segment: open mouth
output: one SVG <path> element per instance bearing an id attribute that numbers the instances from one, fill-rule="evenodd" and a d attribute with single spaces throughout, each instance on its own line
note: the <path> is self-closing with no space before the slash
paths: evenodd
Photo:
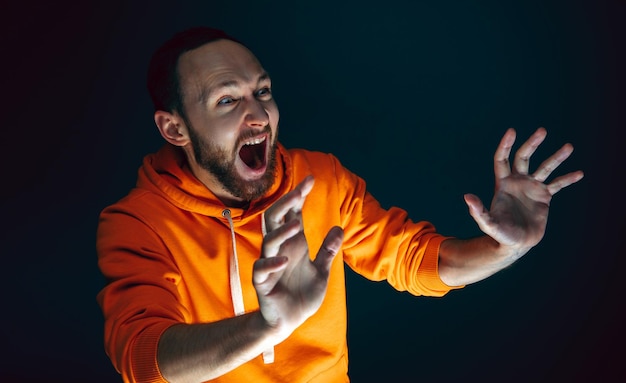
<path id="1" fill-rule="evenodd" d="M 257 170 L 263 168 L 266 163 L 266 144 L 267 136 L 262 136 L 264 137 L 252 139 L 245 142 L 239 151 L 239 157 L 247 167 L 253 170 Z"/>

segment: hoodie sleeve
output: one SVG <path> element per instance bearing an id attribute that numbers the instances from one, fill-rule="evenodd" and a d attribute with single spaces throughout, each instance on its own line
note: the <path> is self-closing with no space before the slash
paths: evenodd
<path id="1" fill-rule="evenodd" d="M 106 280 L 106 284 L 96 298 L 104 314 L 104 326 L 105 348 L 115 367 L 121 374 L 125 382 L 165 382 L 159 371 L 156 361 L 156 354 L 158 342 L 161 335 L 171 325 L 185 321 L 185 309 L 180 305 L 176 284 L 179 279 L 179 273 L 167 249 L 153 229 L 136 213 L 131 213 L 119 203 L 106 209 L 101 213 L 97 236 L 98 265 Z"/>
<path id="2" fill-rule="evenodd" d="M 407 291 L 414 295 L 443 296 L 453 288 L 441 282 L 438 272 L 439 246 L 446 237 L 436 232 L 435 228 L 431 223 L 424 221 L 415 222 L 409 219 L 407 212 L 396 207 L 384 210 L 376 199 L 367 191 L 365 181 L 341 166 L 336 158 L 331 156 L 334 162 L 335 173 L 338 185 L 340 213 L 345 235 L 343 250 L 345 262 L 356 272 L 368 279 L 376 281 L 385 280 L 398 291 Z"/>

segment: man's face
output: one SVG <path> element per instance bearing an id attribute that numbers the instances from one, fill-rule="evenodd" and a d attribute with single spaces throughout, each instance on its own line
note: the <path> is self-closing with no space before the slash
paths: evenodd
<path id="1" fill-rule="evenodd" d="M 187 127 L 196 165 L 206 173 L 210 189 L 219 188 L 238 201 L 250 201 L 263 195 L 271 186 L 274 181 L 276 142 L 279 114 L 271 92 L 271 80 L 258 61 L 244 46 L 228 40 L 219 40 L 185 53 L 179 58 L 178 71 Z"/>

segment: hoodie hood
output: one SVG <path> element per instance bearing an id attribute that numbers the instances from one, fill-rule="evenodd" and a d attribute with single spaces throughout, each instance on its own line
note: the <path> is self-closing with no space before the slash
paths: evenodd
<path id="1" fill-rule="evenodd" d="M 234 222 L 244 222 L 260 214 L 291 189 L 293 178 L 292 165 L 285 148 L 279 143 L 277 147 L 276 162 L 277 160 L 274 182 L 268 191 L 260 198 L 251 202 L 247 209 L 235 208 L 227 206 L 218 199 L 215 194 L 204 185 L 191 171 L 184 153 L 180 148 L 166 143 L 158 152 L 146 156 L 138 173 L 137 188 L 150 191 L 161 196 L 174 205 L 183 210 L 208 216 L 221 218 L 225 208 L 229 209 Z"/>

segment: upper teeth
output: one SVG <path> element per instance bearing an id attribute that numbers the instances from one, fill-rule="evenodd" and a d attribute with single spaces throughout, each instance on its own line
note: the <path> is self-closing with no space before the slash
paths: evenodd
<path id="1" fill-rule="evenodd" d="M 261 137 L 263 138 L 258 138 L 245 142 L 244 145 L 254 145 L 259 144 L 264 141 L 266 137 Z"/>

